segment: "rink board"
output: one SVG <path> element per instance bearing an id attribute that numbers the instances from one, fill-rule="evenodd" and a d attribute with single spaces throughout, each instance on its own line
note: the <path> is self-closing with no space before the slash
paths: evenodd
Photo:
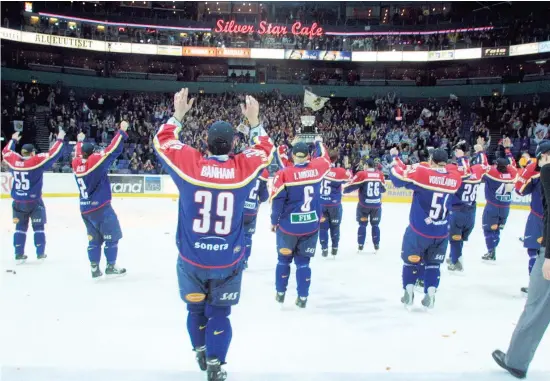
<path id="1" fill-rule="evenodd" d="M 114 197 L 135 197 L 158 198 L 179 198 L 179 192 L 169 175 L 129 175 L 110 174 L 111 189 Z M 44 178 L 43 197 L 78 197 L 78 188 L 73 174 L 45 173 Z M 386 184 L 387 191 L 383 195 L 383 202 L 410 203 L 412 199 L 412 192 L 403 188 L 395 188 L 390 180 Z M 10 198 L 10 193 L 13 186 L 13 178 L 9 172 L 1 172 L 0 177 L 0 198 Z M 529 209 L 531 195 L 520 196 L 513 192 L 513 199 L 511 207 L 515 209 Z M 478 206 L 485 206 L 484 187 L 480 186 L 478 190 L 477 202 Z M 343 197 L 344 202 L 358 202 L 357 191 Z M 272 177 L 267 184 L 271 187 Z"/>

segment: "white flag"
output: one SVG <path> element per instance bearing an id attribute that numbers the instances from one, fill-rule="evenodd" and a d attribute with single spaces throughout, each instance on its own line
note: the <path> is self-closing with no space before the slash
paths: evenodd
<path id="1" fill-rule="evenodd" d="M 430 118 L 432 116 L 432 112 L 429 109 L 425 108 L 424 108 L 421 113 L 421 117 L 428 118 Z"/>
<path id="2" fill-rule="evenodd" d="M 313 111 L 317 111 L 321 109 L 329 99 L 330 98 L 322 97 L 318 96 L 311 92 L 307 90 L 305 90 L 304 97 L 304 107 L 311 108 Z"/>

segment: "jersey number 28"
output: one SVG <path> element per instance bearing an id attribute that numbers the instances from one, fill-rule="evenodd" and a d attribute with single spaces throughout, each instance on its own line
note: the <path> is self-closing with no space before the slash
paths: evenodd
<path id="1" fill-rule="evenodd" d="M 221 192 L 217 195 L 215 217 L 219 217 L 219 219 L 214 221 L 214 233 L 220 235 L 228 235 L 231 231 L 231 226 L 234 210 L 234 195 L 229 192 Z M 200 218 L 193 219 L 193 231 L 197 233 L 204 234 L 211 232 L 213 195 L 211 191 L 197 191 L 194 197 L 194 201 L 203 207 L 199 210 Z"/>

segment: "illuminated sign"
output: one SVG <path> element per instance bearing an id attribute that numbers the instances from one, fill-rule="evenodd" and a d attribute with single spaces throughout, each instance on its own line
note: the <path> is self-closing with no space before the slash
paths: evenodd
<path id="1" fill-rule="evenodd" d="M 508 47 L 493 47 L 491 48 L 483 48 L 482 51 L 482 56 L 483 58 L 488 57 L 501 57 L 508 56 Z"/>
<path id="2" fill-rule="evenodd" d="M 238 33 L 245 34 L 254 33 L 280 36 L 285 35 L 290 33 L 294 35 L 305 36 L 311 38 L 320 36 L 324 34 L 324 29 L 314 22 L 311 26 L 305 26 L 299 21 L 297 21 L 291 26 L 289 31 L 287 26 L 281 25 L 275 25 L 266 21 L 260 22 L 257 29 L 252 25 L 239 24 L 232 20 L 228 22 L 221 19 L 216 22 L 216 26 L 213 32 L 220 33 Z"/>

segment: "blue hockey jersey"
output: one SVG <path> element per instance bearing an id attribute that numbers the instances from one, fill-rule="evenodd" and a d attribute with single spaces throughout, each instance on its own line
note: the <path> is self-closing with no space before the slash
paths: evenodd
<path id="1" fill-rule="evenodd" d="M 452 210 L 469 210 L 477 208 L 477 196 L 479 187 L 488 168 L 485 167 L 481 164 L 476 164 L 471 167 L 467 158 L 462 157 L 458 159 L 458 169 L 462 176 L 462 184 L 452 199 Z"/>
<path id="2" fill-rule="evenodd" d="M 123 150 L 123 143 L 128 137 L 127 133 L 120 129 L 112 140 L 109 146 L 103 151 L 91 154 L 87 159 L 83 159 L 81 153 L 82 142 L 77 143 L 75 159 L 73 159 L 72 166 L 79 192 L 80 206 L 80 210 L 83 215 L 99 209 L 111 202 L 112 198 L 110 183 L 108 177 L 108 171 L 111 164 L 116 160 Z"/>
<path id="3" fill-rule="evenodd" d="M 357 172 L 349 185 L 344 188 L 344 193 L 347 194 L 357 190 L 359 191 L 358 197 L 360 205 L 367 208 L 377 208 L 381 207 L 382 201 L 382 194 L 386 192 L 386 185 L 383 173 L 374 169 L 368 169 L 366 170 Z"/>
<path id="4" fill-rule="evenodd" d="M 321 143 L 317 142 L 318 150 L 321 156 L 304 163 L 286 167 L 277 173 L 274 179 L 273 188 L 271 199 L 272 203 L 271 224 L 276 225 L 285 233 L 292 235 L 307 235 L 316 232 L 319 228 L 321 212 L 320 195 L 320 184 L 330 167 L 331 163 L 326 149 Z"/>
<path id="5" fill-rule="evenodd" d="M 510 163 L 507 167 L 507 173 L 502 173 L 498 171 L 496 165 L 492 165 L 489 170 L 485 175 L 485 194 L 486 202 L 498 207 L 509 207 L 512 200 L 512 193 L 516 181 L 517 171 L 514 160 L 508 149 L 507 154 Z"/>
<path id="6" fill-rule="evenodd" d="M 331 166 L 331 167 L 321 184 L 321 189 L 320 202 L 322 206 L 336 206 L 341 204 L 342 196 L 342 186 L 351 180 L 351 173 L 347 170 L 341 167 L 337 167 Z"/>
<path id="7" fill-rule="evenodd" d="M 213 278 L 225 278 L 232 273 L 244 257 L 245 251 L 243 223 L 245 204 L 262 170 L 268 166 L 273 156 L 274 147 L 267 135 L 254 138 L 255 145 L 236 155 L 211 156 L 205 157 L 197 150 L 180 142 L 177 137 L 183 125 L 173 117 L 168 122 L 160 127 L 154 139 L 154 148 L 172 179 L 179 190 L 178 221 L 176 236 L 176 243 L 180 257 L 189 268 L 207 270 Z"/>
<path id="8" fill-rule="evenodd" d="M 536 162 L 528 164 L 519 174 L 515 186 L 516 193 L 517 193 L 521 196 L 531 194 L 531 200 L 530 204 L 531 212 L 540 218 L 544 218 L 542 187 L 540 179 L 540 172 L 537 163 Z"/>
<path id="9" fill-rule="evenodd" d="M 462 181 L 460 173 L 452 166 L 433 168 L 421 165 L 405 166 L 398 158 L 394 158 L 394 164 L 390 171 L 390 177 L 395 187 L 404 187 L 413 191 L 413 198 L 409 218 L 411 230 L 426 238 L 443 238 L 448 237 L 448 213 L 454 193 L 460 188 Z"/>
<path id="10" fill-rule="evenodd" d="M 11 140 L 5 147 L 2 152 L 4 160 L 7 164 L 13 177 L 13 182 L 11 191 L 11 195 L 14 200 L 22 202 L 26 202 L 38 200 L 42 197 L 43 179 L 43 175 L 45 171 L 50 169 L 55 162 L 59 159 L 62 153 L 63 141 L 59 140 L 52 146 L 49 152 L 32 156 L 24 157 L 15 152 L 15 141 Z"/>
<path id="11" fill-rule="evenodd" d="M 258 213 L 259 205 L 269 199 L 269 193 L 267 185 L 267 182 L 269 178 L 269 172 L 265 168 L 261 174 L 256 181 L 254 186 L 251 191 L 248 198 L 245 202 L 244 210 L 244 214 L 247 216 L 255 215 Z"/>

